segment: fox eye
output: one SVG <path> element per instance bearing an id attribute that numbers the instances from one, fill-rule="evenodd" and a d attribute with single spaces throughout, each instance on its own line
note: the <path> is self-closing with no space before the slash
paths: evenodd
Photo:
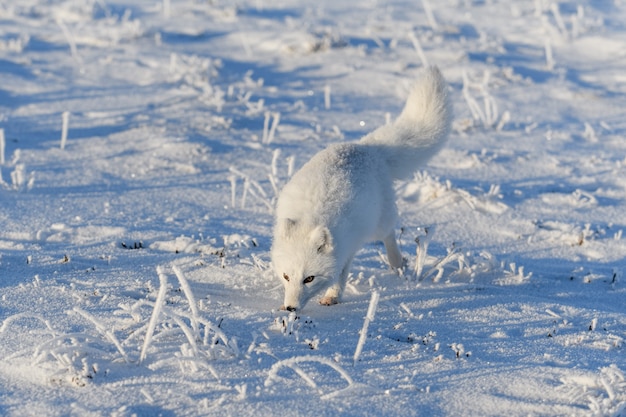
<path id="1" fill-rule="evenodd" d="M 310 277 L 306 277 L 303 281 L 304 284 L 312 283 L 315 278 L 315 276 L 308 276 Z"/>
<path id="2" fill-rule="evenodd" d="M 283 277 L 288 283 L 290 280 L 290 279 L 288 275 L 284 273 L 283 276 Z"/>

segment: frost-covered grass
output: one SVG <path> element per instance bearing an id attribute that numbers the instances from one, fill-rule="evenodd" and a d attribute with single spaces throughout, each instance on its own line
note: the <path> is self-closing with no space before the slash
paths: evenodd
<path id="1" fill-rule="evenodd" d="M 307 4 L 290 1 L 192 1 L 24 0 L 0 2 L 0 357 L 0 415 L 198 415 L 372 415 L 563 415 L 616 416 L 625 414 L 626 264 L 626 151 L 625 130 L 626 7 L 620 1 L 409 1 L 373 2 L 324 1 Z M 397 231 L 407 266 L 397 273 L 388 268 L 381 243 L 370 243 L 357 254 L 342 304 L 326 308 L 312 302 L 299 314 L 280 311 L 282 284 L 273 278 L 269 257 L 274 202 L 282 186 L 314 153 L 331 143 L 356 139 L 397 115 L 413 79 L 425 64 L 439 65 L 449 83 L 456 116 L 448 146 L 413 178 L 396 184 L 401 217 Z"/>

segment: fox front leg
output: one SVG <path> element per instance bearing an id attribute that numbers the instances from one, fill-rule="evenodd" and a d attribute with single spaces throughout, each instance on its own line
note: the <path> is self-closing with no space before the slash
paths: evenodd
<path id="1" fill-rule="evenodd" d="M 347 279 L 351 265 L 352 257 L 346 262 L 340 274 L 336 283 L 331 286 L 320 300 L 320 305 L 327 305 L 327 306 L 336 304 L 340 302 L 344 290 L 347 282 Z"/>

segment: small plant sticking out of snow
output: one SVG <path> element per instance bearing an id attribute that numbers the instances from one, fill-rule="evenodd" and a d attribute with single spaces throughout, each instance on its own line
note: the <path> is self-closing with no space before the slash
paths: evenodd
<path id="1" fill-rule="evenodd" d="M 424 233 L 414 239 L 417 245 L 416 254 L 416 263 L 414 273 L 415 276 L 418 281 L 422 281 L 422 274 L 426 258 L 428 247 L 432 234 L 429 235 L 429 228 L 418 228 L 418 232 L 424 231 L 422 232 Z"/>
<path id="2" fill-rule="evenodd" d="M 275 137 L 276 132 L 278 125 L 280 121 L 280 113 L 278 112 L 271 113 L 266 111 L 265 115 L 263 133 L 262 143 L 268 145 L 272 143 Z M 271 128 L 269 122 L 271 116 L 272 119 Z"/>
<path id="3" fill-rule="evenodd" d="M 190 87 L 199 92 L 199 100 L 205 104 L 214 107 L 220 112 L 225 103 L 224 98 L 225 94 L 219 87 L 212 85 L 211 80 L 218 76 L 218 70 L 222 65 L 221 60 L 217 59 L 202 58 L 195 55 L 181 55 L 174 53 L 170 55 L 169 76 L 169 81 L 173 83 L 178 83 Z"/>
<path id="4" fill-rule="evenodd" d="M 303 319 L 294 312 L 291 312 L 287 315 L 281 314 L 275 318 L 269 329 L 280 332 L 286 336 L 294 336 L 295 340 L 299 343 L 301 333 L 305 333 L 316 327 L 316 326 L 312 319 L 308 317 Z M 312 339 L 307 339 L 303 340 L 313 349 L 316 349 L 319 344 L 319 339 L 315 334 Z M 318 340 L 313 346 L 311 340 Z"/>
<path id="5" fill-rule="evenodd" d="M 142 241 L 136 241 L 131 244 L 126 244 L 125 242 L 121 242 L 120 244 L 122 248 L 127 249 L 133 250 L 142 249 L 144 248 L 143 243 Z"/>
<path id="6" fill-rule="evenodd" d="M 18 163 L 20 156 L 20 151 L 18 148 L 15 152 L 11 162 L 10 163 L 14 166 L 13 170 L 10 174 L 11 181 L 10 185 L 4 182 L 0 170 L 0 185 L 15 191 L 30 190 L 34 187 L 35 177 L 35 171 L 27 173 L 26 166 L 22 163 Z"/>
<path id="7" fill-rule="evenodd" d="M 11 173 L 12 187 L 15 191 L 21 189 L 25 182 L 25 165 L 23 164 L 17 164 L 15 167 L 13 172 Z"/>
<path id="8" fill-rule="evenodd" d="M 297 330 L 299 326 L 299 322 L 300 317 L 294 312 L 290 312 L 287 316 L 283 315 L 276 317 L 272 326 L 271 329 L 280 331 L 284 335 L 291 335 L 295 333 L 297 337 Z"/>
<path id="9" fill-rule="evenodd" d="M 308 344 L 309 347 L 313 350 L 317 350 L 319 346 L 320 341 L 318 337 L 316 336 L 315 336 L 311 339 L 305 339 L 304 342 Z"/>
<path id="10" fill-rule="evenodd" d="M 455 354 L 455 358 L 459 359 L 463 357 L 469 357 L 471 356 L 471 352 L 466 352 L 463 344 L 453 343 L 450 347 L 453 351 Z"/>
<path id="11" fill-rule="evenodd" d="M 463 71 L 463 86 L 462 93 L 472 115 L 473 120 L 477 122 L 485 128 L 495 128 L 500 131 L 510 119 L 510 113 L 506 112 L 500 115 L 497 103 L 489 91 L 489 84 L 491 76 L 491 72 L 485 69 L 481 80 L 477 82 L 471 80 L 467 72 Z M 478 94 L 478 99 L 474 96 Z M 482 101 L 482 105 L 478 104 Z"/>
<path id="12" fill-rule="evenodd" d="M 454 244 L 449 248 L 447 250 L 447 255 L 434 261 L 427 270 L 423 271 L 426 257 L 427 243 L 424 243 L 425 239 L 416 238 L 417 247 L 416 260 L 415 277 L 418 282 L 418 284 L 427 278 L 431 278 L 433 282 L 439 282 L 443 276 L 447 266 L 455 266 L 458 273 L 467 271 L 468 273 L 471 270 L 470 265 L 466 257 Z"/>
<path id="13" fill-rule="evenodd" d="M 525 274 L 524 271 L 524 267 L 522 266 L 517 267 L 515 263 L 510 263 L 507 270 L 503 261 L 501 267 L 503 271 L 504 276 L 502 278 L 495 280 L 495 283 L 501 285 L 517 285 L 525 283 L 529 281 L 532 276 L 532 272 Z"/>
<path id="14" fill-rule="evenodd" d="M 239 208 L 246 209 L 248 205 L 248 195 L 252 196 L 256 201 L 261 203 L 268 209 L 269 213 L 273 213 L 275 202 L 278 197 L 281 186 L 281 182 L 291 177 L 294 171 L 295 160 L 294 156 L 289 156 L 283 160 L 287 165 L 286 176 L 279 174 L 279 162 L 281 159 L 281 154 L 280 149 L 275 149 L 272 154 L 272 158 L 267 176 L 271 190 L 266 192 L 267 186 L 262 186 L 262 181 L 252 178 L 233 166 L 229 167 L 231 174 L 228 178 L 230 185 L 230 197 L 231 207 L 236 208 L 239 194 Z M 269 141 L 273 140 L 275 126 L 279 122 L 275 118 L 275 124 L 272 124 L 272 128 L 266 133 Z M 243 182 L 241 192 L 238 191 L 238 182 Z M 264 141 L 266 140 L 264 132 Z"/>
<path id="15" fill-rule="evenodd" d="M 614 268 L 612 272 L 611 283 L 612 288 L 615 289 L 619 282 L 620 282 L 622 275 L 622 271 L 617 269 L 618 268 Z"/>
<path id="16" fill-rule="evenodd" d="M 553 35 L 560 40 L 570 41 L 576 39 L 582 34 L 586 32 L 592 27 L 596 25 L 593 21 L 586 16 L 584 5 L 578 5 L 575 12 L 568 15 L 562 13 L 558 3 L 554 2 L 545 2 L 535 1 L 535 15 L 539 17 L 544 28 L 546 36 Z"/>
<path id="17" fill-rule="evenodd" d="M 267 193 L 259 183 L 259 182 L 255 180 L 233 167 L 229 167 L 230 171 L 238 177 L 243 180 L 243 188 L 240 201 L 240 208 L 245 210 L 248 193 L 258 201 L 262 202 L 267 208 L 270 213 L 272 213 L 274 209 L 274 201 L 276 197 L 270 198 Z M 229 177 L 231 185 L 231 203 L 234 203 L 236 198 L 236 190 L 237 180 L 232 177 Z"/>

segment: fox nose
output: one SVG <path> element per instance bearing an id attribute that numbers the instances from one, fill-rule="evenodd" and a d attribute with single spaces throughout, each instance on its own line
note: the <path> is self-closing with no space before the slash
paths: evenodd
<path id="1" fill-rule="evenodd" d="M 296 307 L 291 306 L 287 306 L 286 308 L 285 306 L 285 310 L 289 311 L 291 312 L 296 311 Z"/>

